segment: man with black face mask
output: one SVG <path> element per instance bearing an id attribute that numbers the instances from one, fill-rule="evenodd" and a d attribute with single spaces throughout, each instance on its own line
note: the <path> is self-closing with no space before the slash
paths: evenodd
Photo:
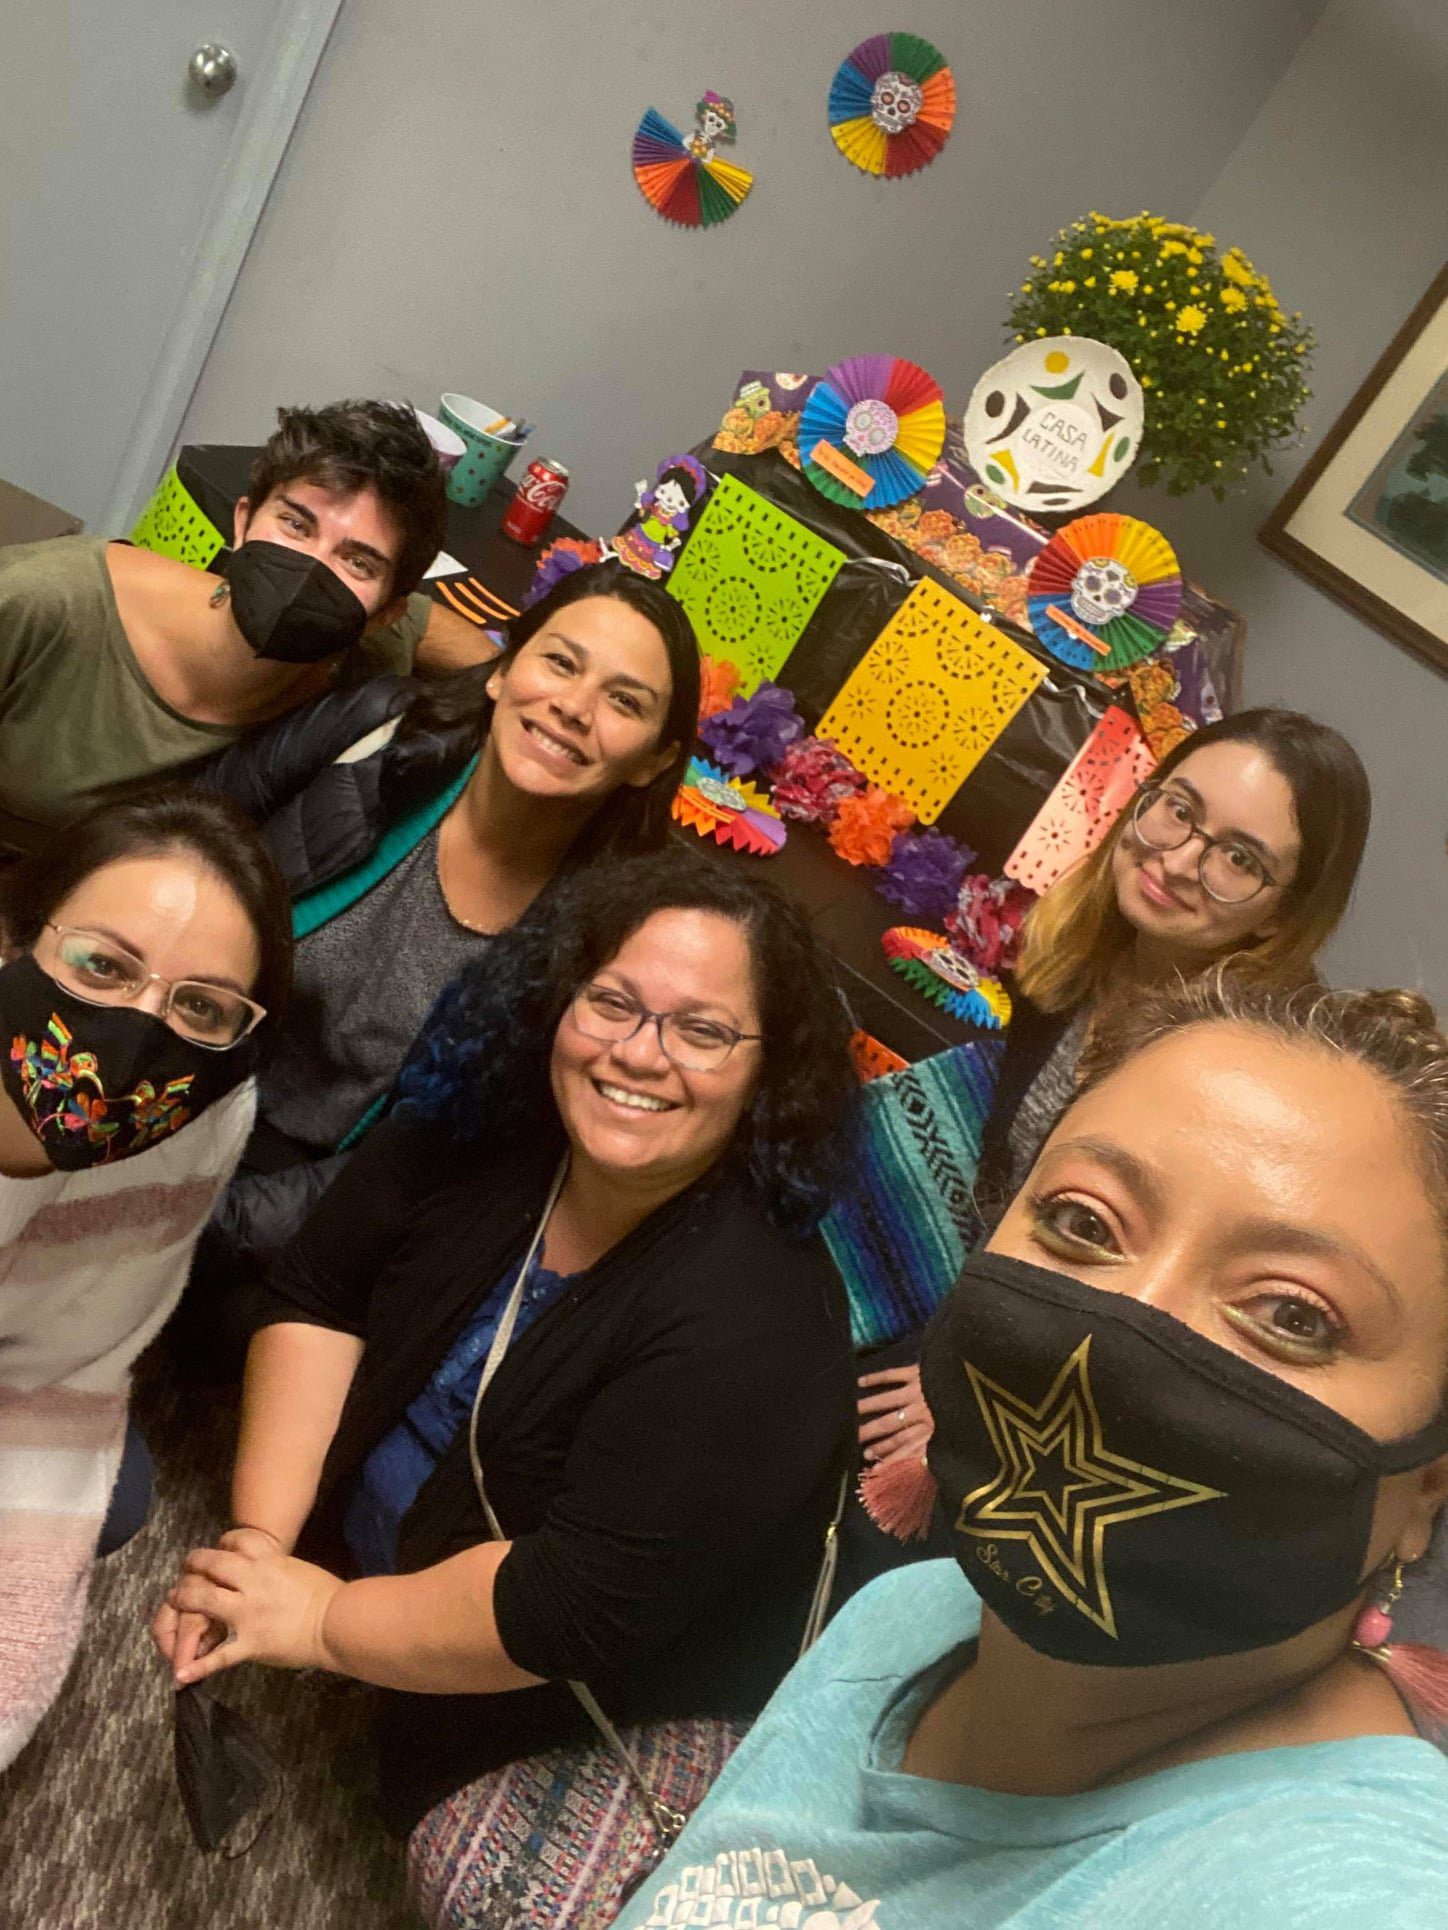
<path id="1" fill-rule="evenodd" d="M 247 731 L 327 691 L 342 660 L 386 632 L 368 667 L 401 670 L 431 665 L 433 645 L 447 655 L 448 612 L 424 613 L 426 636 L 406 602 L 441 545 L 446 518 L 442 482 L 434 451 L 406 405 L 352 400 L 318 410 L 284 409 L 236 507 L 229 572 L 223 579 L 145 549 L 86 537 L 55 539 L 0 551 L 0 846 L 23 851 L 97 801 L 161 777 L 186 774 Z"/>

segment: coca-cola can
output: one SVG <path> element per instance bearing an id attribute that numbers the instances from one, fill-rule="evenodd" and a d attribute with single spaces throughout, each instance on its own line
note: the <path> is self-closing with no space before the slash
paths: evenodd
<path id="1" fill-rule="evenodd" d="M 519 484 L 514 498 L 500 524 L 501 533 L 524 545 L 533 545 L 539 540 L 567 492 L 570 472 L 563 465 L 550 459 L 538 458 L 530 464 Z"/>

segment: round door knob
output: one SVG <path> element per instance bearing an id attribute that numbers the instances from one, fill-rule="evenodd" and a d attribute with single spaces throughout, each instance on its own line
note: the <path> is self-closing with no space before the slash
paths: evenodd
<path id="1" fill-rule="evenodd" d="M 188 76 L 199 91 L 209 99 L 217 99 L 229 92 L 237 77 L 237 67 L 234 55 L 224 46 L 218 43 L 205 43 L 196 49 L 188 63 Z"/>

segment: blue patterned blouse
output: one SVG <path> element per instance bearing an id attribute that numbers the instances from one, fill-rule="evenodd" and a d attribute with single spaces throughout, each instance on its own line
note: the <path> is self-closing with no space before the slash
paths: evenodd
<path id="1" fill-rule="evenodd" d="M 440 1459 L 468 1421 L 484 1364 L 519 1271 L 516 1265 L 510 1268 L 484 1300 L 438 1369 L 401 1419 L 368 1456 L 345 1515 L 344 1535 L 360 1575 L 396 1573 L 399 1526 Z M 559 1296 L 571 1278 L 535 1265 L 524 1292 L 513 1337 L 515 1341 Z"/>

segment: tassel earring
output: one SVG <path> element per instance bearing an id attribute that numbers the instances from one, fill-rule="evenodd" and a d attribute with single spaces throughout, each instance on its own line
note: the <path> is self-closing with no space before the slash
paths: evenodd
<path id="1" fill-rule="evenodd" d="M 1355 1625 L 1351 1645 L 1383 1669 L 1414 1716 L 1422 1716 L 1435 1726 L 1448 1724 L 1448 1653 L 1425 1645 L 1392 1641 L 1393 1612 L 1404 1589 L 1403 1563 L 1395 1558 L 1390 1581 L 1381 1601 L 1362 1610 Z"/>

